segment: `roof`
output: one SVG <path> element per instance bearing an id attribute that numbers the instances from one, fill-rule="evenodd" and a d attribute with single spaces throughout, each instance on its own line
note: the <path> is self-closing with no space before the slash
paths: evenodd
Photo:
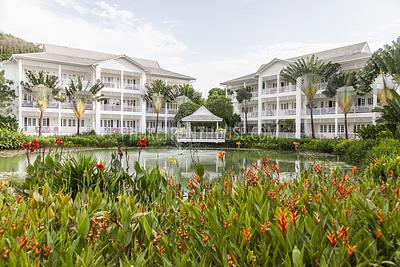
<path id="1" fill-rule="evenodd" d="M 183 118 L 182 119 L 183 122 L 218 122 L 222 121 L 222 118 L 219 117 L 210 112 L 206 107 L 202 106 L 190 115 Z"/>
<path id="2" fill-rule="evenodd" d="M 72 48 L 58 45 L 45 44 L 43 48 L 43 52 L 19 54 L 14 54 L 13 57 L 17 58 L 55 62 L 60 62 L 77 65 L 90 66 L 98 64 L 104 61 L 111 60 L 117 58 L 125 58 L 146 71 L 151 75 L 160 76 L 190 80 L 196 80 L 193 77 L 170 71 L 161 68 L 158 62 L 154 60 L 132 57 L 125 55 L 119 55 L 76 48 Z"/>
<path id="3" fill-rule="evenodd" d="M 221 85 L 226 85 L 230 83 L 238 82 L 251 79 L 256 79 L 256 75 L 263 70 L 267 68 L 276 62 L 291 63 L 303 58 L 311 57 L 313 55 L 317 56 L 321 60 L 329 60 L 336 63 L 359 59 L 367 58 L 371 56 L 371 52 L 369 46 L 367 42 L 362 42 L 354 44 L 345 46 L 331 49 L 322 51 L 285 59 L 286 60 L 275 58 L 266 64 L 262 64 L 258 70 L 254 73 L 250 74 L 237 78 L 223 82 Z"/>

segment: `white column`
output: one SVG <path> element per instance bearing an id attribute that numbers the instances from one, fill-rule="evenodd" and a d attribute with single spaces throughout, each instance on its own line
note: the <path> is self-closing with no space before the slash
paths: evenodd
<path id="1" fill-rule="evenodd" d="M 122 69 L 121 71 L 120 83 L 121 91 L 121 114 L 120 121 L 120 131 L 122 135 L 123 133 L 123 128 L 124 112 L 124 102 L 123 104 L 124 96 L 123 88 L 124 84 L 123 81 L 124 73 Z"/>
<path id="2" fill-rule="evenodd" d="M 243 126 L 244 126 L 243 130 L 245 131 L 247 128 L 247 124 L 245 118 L 243 120 Z M 246 88 L 246 82 L 243 82 L 243 87 Z M 240 104 L 238 103 L 239 108 L 241 108 Z M 246 106 L 245 108 L 247 108 Z M 247 134 L 247 131 L 246 132 Z"/>
<path id="3" fill-rule="evenodd" d="M 61 103 L 59 103 L 58 110 L 58 134 L 62 133 L 61 128 Z M 60 85 L 62 81 L 62 70 L 61 65 L 58 65 L 58 78 Z"/>
<path id="4" fill-rule="evenodd" d="M 338 116 L 339 112 L 338 101 L 338 97 L 336 94 L 335 105 L 335 136 L 334 134 L 335 138 L 338 137 L 338 118 L 339 114 Z"/>
<path id="5" fill-rule="evenodd" d="M 373 107 L 375 108 L 377 106 L 378 100 L 378 92 L 377 83 L 375 83 L 375 86 L 373 88 Z M 372 112 L 372 122 L 375 126 L 376 122 L 376 112 Z"/>
<path id="6" fill-rule="evenodd" d="M 277 78 L 277 82 L 276 99 L 276 130 L 276 137 L 279 137 L 279 111 L 280 101 L 278 93 L 279 93 L 280 85 L 280 76 L 278 73 Z"/>
<path id="7" fill-rule="evenodd" d="M 18 100 L 18 118 L 19 128 L 23 129 L 24 128 L 24 124 L 22 116 L 22 105 L 23 95 L 22 91 L 23 89 L 21 85 L 21 83 L 23 79 L 23 75 L 22 60 L 18 60 Z"/>
<path id="8" fill-rule="evenodd" d="M 95 104 L 95 118 L 94 122 L 95 126 L 95 131 L 98 135 L 101 131 L 100 123 L 101 117 L 100 102 L 96 101 Z M 101 80 L 101 68 L 98 66 L 96 66 L 95 71 L 95 81 L 97 80 Z"/>
<path id="9" fill-rule="evenodd" d="M 295 137 L 297 138 L 301 138 L 301 126 L 302 108 L 302 95 L 301 93 L 299 81 L 297 81 L 296 84 L 296 120 L 295 118 L 296 130 Z"/>
<path id="10" fill-rule="evenodd" d="M 146 102 L 143 100 L 141 100 L 141 108 L 142 112 L 141 117 L 141 122 L 140 131 L 143 133 L 147 132 L 146 131 Z M 141 82 L 142 92 L 144 93 L 146 89 L 145 87 L 146 83 L 146 74 L 144 73 L 143 72 L 141 78 Z"/>
<path id="11" fill-rule="evenodd" d="M 167 118 L 168 110 L 167 102 L 165 102 L 165 111 L 164 126 L 164 132 L 167 133 L 168 127 L 167 129 L 168 116 Z"/>
<path id="12" fill-rule="evenodd" d="M 260 75 L 258 78 L 258 99 L 257 97 L 258 103 L 258 124 L 257 131 L 258 129 L 258 134 L 261 134 L 262 126 L 262 92 L 262 78 Z"/>

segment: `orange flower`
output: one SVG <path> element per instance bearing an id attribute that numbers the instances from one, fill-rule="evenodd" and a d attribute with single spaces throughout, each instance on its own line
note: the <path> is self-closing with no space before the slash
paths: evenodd
<path id="1" fill-rule="evenodd" d="M 321 164 L 317 163 L 319 164 L 317 164 L 314 166 L 314 170 L 317 174 L 321 174 L 322 172 L 322 168 Z"/>
<path id="2" fill-rule="evenodd" d="M 22 249 L 27 247 L 27 245 L 28 241 L 25 236 L 21 236 L 19 239 L 19 245 L 20 243 L 19 248 Z"/>
<path id="3" fill-rule="evenodd" d="M 291 210 L 290 214 L 293 225 L 296 225 L 297 221 L 297 211 L 292 212 Z"/>
<path id="4" fill-rule="evenodd" d="M 383 232 L 380 230 L 376 230 L 374 234 L 376 239 L 378 240 L 383 236 Z"/>
<path id="5" fill-rule="evenodd" d="M 158 253 L 162 255 L 165 251 L 165 248 L 162 246 L 157 246 Z"/>
<path id="6" fill-rule="evenodd" d="M 357 245 L 356 247 L 356 245 L 352 245 L 348 244 L 346 248 L 346 250 L 349 256 L 351 256 L 356 250 Z"/>
<path id="7" fill-rule="evenodd" d="M 265 223 L 267 224 L 260 224 L 260 228 L 261 236 L 263 237 L 265 232 L 268 231 L 269 231 L 270 227 L 271 227 L 271 223 L 269 222 Z"/>
<path id="8" fill-rule="evenodd" d="M 225 153 L 224 151 L 219 151 L 218 150 L 217 155 L 218 160 L 222 161 L 224 159 Z"/>
<path id="9" fill-rule="evenodd" d="M 43 246 L 44 255 L 46 258 L 49 257 L 49 256 L 51 252 L 50 247 L 46 245 Z"/>
<path id="10" fill-rule="evenodd" d="M 400 188 L 397 188 L 395 191 L 398 198 L 400 197 Z"/>
<path id="11" fill-rule="evenodd" d="M 314 217 L 317 223 L 318 224 L 319 224 L 321 220 L 320 217 L 319 213 L 316 211 L 314 211 Z"/>
<path id="12" fill-rule="evenodd" d="M 335 234 L 333 231 L 328 231 L 327 233 L 327 237 L 330 243 L 331 247 L 334 247 L 336 243 L 336 239 Z"/>
<path id="13" fill-rule="evenodd" d="M 20 194 L 17 194 L 15 198 L 16 202 L 19 203 L 21 201 L 22 197 Z"/>
<path id="14" fill-rule="evenodd" d="M 377 212 L 377 222 L 379 225 L 383 224 L 384 220 L 383 218 L 383 214 L 381 209 L 378 209 Z"/>
<path id="15" fill-rule="evenodd" d="M 226 230 L 230 225 L 230 224 L 228 220 L 224 220 L 223 222 L 223 226 Z"/>
<path id="16" fill-rule="evenodd" d="M 277 209 L 276 218 L 277 221 L 280 227 L 282 232 L 285 233 L 286 233 L 287 228 L 289 223 L 287 216 L 287 210 L 286 208 L 284 209 L 280 207 L 280 208 Z"/>
<path id="17" fill-rule="evenodd" d="M 234 257 L 228 254 L 227 256 L 228 266 L 231 267 L 236 267 L 235 262 L 235 261 Z"/>
<path id="18" fill-rule="evenodd" d="M 340 226 L 337 232 L 338 240 L 340 240 L 344 242 L 347 242 L 348 234 L 348 228 L 349 230 L 348 226 L 347 228 L 343 226 Z"/>
<path id="19" fill-rule="evenodd" d="M 251 235 L 251 231 L 249 227 L 247 225 L 243 230 L 243 234 L 244 238 L 246 241 L 250 241 Z"/>
<path id="20" fill-rule="evenodd" d="M 357 168 L 358 167 L 354 166 L 352 168 L 352 174 L 355 175 L 357 174 Z"/>

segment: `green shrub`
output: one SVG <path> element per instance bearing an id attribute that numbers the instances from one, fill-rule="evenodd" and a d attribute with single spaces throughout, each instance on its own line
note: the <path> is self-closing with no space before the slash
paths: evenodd
<path id="1" fill-rule="evenodd" d="M 389 179 L 396 179 L 396 180 L 400 178 L 400 156 L 393 157 L 391 156 L 380 156 L 379 158 L 375 158 L 367 167 L 365 172 L 370 178 L 374 179 L 374 181 L 379 183 L 384 182 L 386 183 Z"/>
<path id="2" fill-rule="evenodd" d="M 367 153 L 373 146 L 377 144 L 377 140 L 371 139 L 367 139 L 363 140 L 353 140 L 347 143 L 347 146 L 345 150 L 344 156 L 347 161 L 355 164 L 356 163 L 363 163 L 366 157 Z"/>
<path id="3" fill-rule="evenodd" d="M 24 134 L 20 132 L 15 130 L 12 125 L 10 125 L 7 124 L 2 126 L 4 127 L 0 127 L 0 149 L 11 149 L 20 148 L 22 143 L 26 138 Z"/>
<path id="4" fill-rule="evenodd" d="M 384 138 L 388 138 L 392 137 L 392 133 L 383 125 L 368 125 L 365 127 L 359 128 L 357 131 L 357 135 L 362 139 L 371 139 Z"/>
<path id="5" fill-rule="evenodd" d="M 367 163 L 370 163 L 382 157 L 394 158 L 398 156 L 400 156 L 400 141 L 395 139 L 387 138 L 389 139 L 383 139 L 376 145 L 367 150 L 366 157 Z"/>

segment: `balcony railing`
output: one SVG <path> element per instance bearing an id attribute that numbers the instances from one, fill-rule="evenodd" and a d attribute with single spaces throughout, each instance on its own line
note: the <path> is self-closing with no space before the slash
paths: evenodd
<path id="1" fill-rule="evenodd" d="M 262 116 L 276 116 L 276 110 L 265 110 L 263 111 L 262 112 Z"/>
<path id="2" fill-rule="evenodd" d="M 42 133 L 46 134 L 47 133 L 58 133 L 58 129 L 60 129 L 56 126 L 43 126 L 42 129 Z M 24 132 L 34 134 L 39 133 L 39 127 L 37 126 L 25 126 L 24 128 Z"/>
<path id="3" fill-rule="evenodd" d="M 262 95 L 276 94 L 275 93 L 277 92 L 277 88 L 275 86 L 274 88 L 270 88 L 262 89 Z"/>
<path id="4" fill-rule="evenodd" d="M 121 105 L 113 105 L 105 104 L 103 105 L 102 106 L 102 110 L 105 111 L 121 111 Z"/>
<path id="5" fill-rule="evenodd" d="M 169 109 L 167 110 L 168 114 L 176 114 L 177 113 L 177 109 Z"/>
<path id="6" fill-rule="evenodd" d="M 296 115 L 296 110 L 294 109 L 283 109 L 279 110 L 279 115 Z"/>
<path id="7" fill-rule="evenodd" d="M 287 85 L 289 86 L 284 86 L 280 87 L 279 91 L 280 93 L 287 92 L 291 92 L 296 91 L 296 86 L 294 85 Z"/>
<path id="8" fill-rule="evenodd" d="M 336 112 L 336 108 L 334 107 L 330 107 L 326 108 L 314 108 L 313 111 L 313 115 L 318 115 L 331 114 L 335 114 Z M 310 109 L 307 109 L 306 114 L 309 115 L 310 115 Z"/>
<path id="9" fill-rule="evenodd" d="M 178 142 L 196 142 L 213 143 L 213 142 L 217 143 L 221 142 L 225 142 L 225 133 L 224 131 L 222 132 L 191 132 L 175 133 Z"/>
<path id="10" fill-rule="evenodd" d="M 130 90 L 134 90 L 139 91 L 141 87 L 137 84 L 130 84 L 124 83 L 122 86 L 123 89 Z M 115 82 L 102 82 L 105 88 L 117 88 L 117 89 L 121 88 L 121 83 Z"/>
<path id="11" fill-rule="evenodd" d="M 139 91 L 140 90 L 140 86 L 136 84 L 124 84 L 124 87 L 122 88 L 129 90 L 135 90 Z"/>
<path id="12" fill-rule="evenodd" d="M 349 113 L 368 113 L 372 112 L 373 107 L 372 105 L 369 105 L 365 106 L 354 106 L 350 109 Z"/>
<path id="13" fill-rule="evenodd" d="M 253 118 L 258 117 L 258 112 L 248 112 L 247 115 L 248 118 Z M 243 112 L 241 115 L 243 119 L 245 115 L 244 114 Z"/>
<path id="14" fill-rule="evenodd" d="M 31 101 L 23 101 L 22 103 L 22 107 L 36 107 L 34 108 L 38 107 L 38 106 L 37 102 Z M 59 107 L 59 103 L 57 102 L 51 102 L 48 104 L 48 108 L 57 108 Z"/>
<path id="15" fill-rule="evenodd" d="M 139 112 L 141 111 L 141 107 L 139 106 L 128 105 L 124 105 L 123 110 L 127 112 Z"/>
<path id="16" fill-rule="evenodd" d="M 153 108 L 147 108 L 146 111 L 148 113 L 155 113 Z M 159 114 L 165 114 L 165 110 L 166 109 L 162 108 Z"/>

